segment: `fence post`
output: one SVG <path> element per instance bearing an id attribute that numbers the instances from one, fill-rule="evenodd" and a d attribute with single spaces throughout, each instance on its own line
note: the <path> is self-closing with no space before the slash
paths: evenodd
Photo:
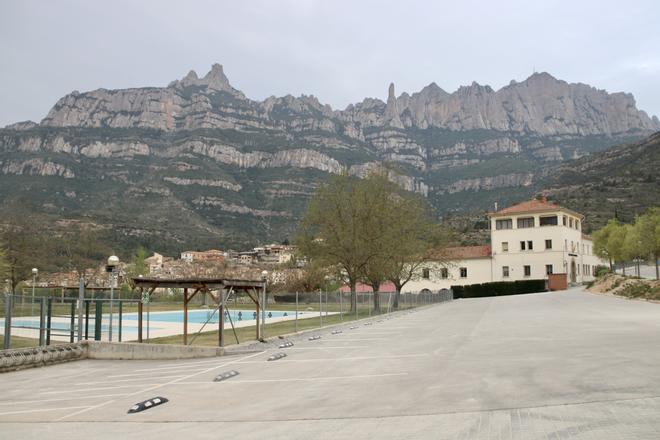
<path id="1" fill-rule="evenodd" d="M 322 306 L 322 292 L 320 288 L 319 291 L 319 311 L 320 323 L 320 327 L 323 327 L 323 323 Z"/>
<path id="2" fill-rule="evenodd" d="M 121 299 L 119 299 L 118 308 L 118 342 L 122 342 L 122 319 L 123 303 Z"/>
<path id="3" fill-rule="evenodd" d="M 72 344 L 75 340 L 75 322 L 76 302 L 72 300 L 71 304 L 70 317 L 70 341 Z M 49 336 L 49 340 L 50 338 L 50 315 L 49 318 L 49 330 L 48 328 Z M 50 314 L 50 306 L 49 308 L 49 316 Z"/>
<path id="4" fill-rule="evenodd" d="M 343 321 L 343 294 L 340 289 L 339 291 L 339 295 L 340 311 L 340 321 L 344 322 Z"/>
<path id="5" fill-rule="evenodd" d="M 39 346 L 44 346 L 46 342 L 45 338 L 46 318 L 47 299 L 44 297 L 40 297 L 40 313 L 39 336 Z"/>
<path id="6" fill-rule="evenodd" d="M 12 305 L 12 300 L 13 298 L 11 294 L 7 294 L 9 295 L 5 295 L 5 322 L 3 346 L 5 350 L 10 348 L 11 332 Z"/>
<path id="7" fill-rule="evenodd" d="M 95 304 L 95 332 L 94 339 L 100 342 L 102 335 L 102 308 L 103 304 L 101 301 L 97 300 Z"/>
<path id="8" fill-rule="evenodd" d="M 52 318 L 52 302 L 53 298 L 49 297 L 47 300 L 47 312 L 46 333 L 46 345 L 50 345 L 51 336 Z"/>
<path id="9" fill-rule="evenodd" d="M 295 307 L 295 331 L 297 334 L 298 330 L 298 300 L 299 302 L 298 295 L 298 291 L 296 291 L 296 300 Z"/>
<path id="10" fill-rule="evenodd" d="M 87 329 L 89 313 L 89 303 L 85 304 L 85 289 L 84 278 L 81 277 L 79 281 L 78 309 L 78 339 L 79 343 L 82 339 L 83 313 L 83 306 L 86 305 L 86 311 L 87 321 L 85 325 L 86 329 L 85 334 L 85 339 L 87 339 Z"/>
<path id="11" fill-rule="evenodd" d="M 85 323 L 84 328 L 85 326 L 84 335 L 84 339 L 88 341 L 89 326 L 90 306 L 91 301 L 89 300 L 84 300 L 85 308 Z"/>

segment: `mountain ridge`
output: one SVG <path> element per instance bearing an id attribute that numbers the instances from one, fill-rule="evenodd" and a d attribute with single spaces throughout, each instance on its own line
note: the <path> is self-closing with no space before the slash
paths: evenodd
<path id="1" fill-rule="evenodd" d="M 611 93 L 580 83 L 570 83 L 557 79 L 545 72 L 535 73 L 520 83 L 515 81 L 497 90 L 474 82 L 469 86 L 461 86 L 451 94 L 445 91 L 434 82 L 411 94 L 405 92 L 397 97 L 394 92 L 394 83 L 390 84 L 386 102 L 376 98 L 365 98 L 360 102 L 347 105 L 344 110 L 334 109 L 328 104 L 323 104 L 313 95 L 270 97 L 262 101 L 248 99 L 244 93 L 232 87 L 220 64 L 214 64 L 209 72 L 200 79 L 193 69 L 180 80 L 173 81 L 166 87 L 146 87 L 110 90 L 102 88 L 87 92 L 72 92 L 59 100 L 40 124 L 54 126 L 102 126 L 92 115 L 73 117 L 74 110 L 85 111 L 149 112 L 148 103 L 129 95 L 139 92 L 160 94 L 159 100 L 165 104 L 161 110 L 166 119 L 178 116 L 179 98 L 186 98 L 186 94 L 225 93 L 247 105 L 257 106 L 265 116 L 275 119 L 271 113 L 274 104 L 284 102 L 300 111 L 316 111 L 318 116 L 355 126 L 343 132 L 350 137 L 362 125 L 368 127 L 391 126 L 397 128 L 422 128 L 435 127 L 455 130 L 478 129 L 494 129 L 502 131 L 535 132 L 546 134 L 587 134 L 602 133 L 613 135 L 634 129 L 653 130 L 660 129 L 660 122 L 656 116 L 649 117 L 644 111 L 637 110 L 633 95 L 621 92 Z M 108 126 L 154 128 L 167 131 L 196 128 L 214 128 L 213 121 L 196 121 L 197 124 L 176 126 L 170 121 L 150 120 L 147 113 L 144 119 L 135 121 L 124 119 L 105 121 Z M 581 100 L 589 98 L 592 108 L 576 108 L 596 122 L 596 127 L 564 125 L 557 123 L 562 119 L 561 108 L 554 100 L 562 100 L 572 98 L 566 108 L 580 107 Z M 526 109 L 531 117 L 534 110 L 540 110 L 544 120 L 529 126 L 514 116 Z M 615 110 L 624 114 L 628 120 L 613 118 L 607 112 Z M 539 103 L 541 108 L 527 109 L 524 100 Z M 195 111 L 207 112 L 213 108 L 194 106 Z M 98 101 L 92 106 L 82 100 Z M 119 100 L 112 95 L 122 94 Z M 478 117 L 469 117 L 468 112 Z"/>
<path id="2" fill-rule="evenodd" d="M 505 205 L 530 196 L 558 163 L 608 149 L 613 145 L 637 140 L 652 133 L 660 123 L 635 107 L 634 98 L 627 94 L 611 94 L 583 85 L 572 85 L 541 73 L 497 90 L 474 83 L 449 94 L 433 83 L 414 93 L 397 95 L 391 83 L 386 101 L 370 98 L 336 111 L 313 96 L 283 96 L 254 101 L 233 87 L 218 63 L 202 78 L 193 71 L 166 86 L 70 93 L 59 100 L 40 124 L 27 121 L 0 128 L 0 217 L 16 212 L 35 217 L 55 234 L 65 233 L 58 225 L 83 221 L 93 223 L 123 246 L 138 243 L 154 248 L 153 244 L 179 250 L 213 240 L 235 247 L 290 238 L 311 194 L 331 174 L 346 170 L 360 177 L 384 163 L 399 170 L 395 180 L 404 188 L 424 195 L 440 217 L 448 213 L 478 211 L 498 202 Z"/>

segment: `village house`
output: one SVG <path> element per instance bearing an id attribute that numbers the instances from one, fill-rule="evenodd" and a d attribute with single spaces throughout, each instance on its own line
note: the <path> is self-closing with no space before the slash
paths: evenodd
<path id="1" fill-rule="evenodd" d="M 214 249 L 204 251 L 186 251 L 181 253 L 181 260 L 185 261 L 189 263 L 204 262 L 217 262 L 221 263 L 224 262 L 225 256 L 224 252 Z"/>
<path id="2" fill-rule="evenodd" d="M 453 285 L 466 285 L 500 281 L 512 281 L 530 279 L 546 279 L 553 274 L 565 274 L 567 284 L 575 285 L 593 280 L 597 266 L 606 264 L 593 253 L 593 240 L 587 235 L 582 233 L 582 225 L 584 217 L 580 214 L 549 201 L 545 197 L 524 202 L 490 213 L 490 245 L 448 248 L 436 260 L 421 267 L 417 279 L 408 283 L 403 290 L 407 292 L 418 292 L 425 289 L 434 290 L 449 288 Z"/>

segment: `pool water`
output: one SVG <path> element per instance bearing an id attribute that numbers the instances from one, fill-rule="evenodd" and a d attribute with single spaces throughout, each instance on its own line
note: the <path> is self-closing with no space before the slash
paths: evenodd
<path id="1" fill-rule="evenodd" d="M 188 311 L 188 322 L 202 324 L 207 322 L 212 323 L 219 323 L 217 308 L 207 310 L 192 310 Z M 173 323 L 183 322 L 183 311 L 162 312 L 154 312 L 150 313 L 150 321 L 167 322 L 175 322 Z M 233 322 L 238 322 L 256 320 L 256 312 L 252 310 L 233 310 L 229 313 L 225 310 L 225 321 L 229 323 L 229 315 Z M 285 316 L 295 316 L 295 311 L 266 311 L 266 318 L 277 318 Z M 137 314 L 130 313 L 123 316 L 123 321 L 138 320 Z M 309 313 L 303 312 L 298 312 L 298 317 Z M 146 312 L 144 312 L 143 319 L 146 319 Z"/>

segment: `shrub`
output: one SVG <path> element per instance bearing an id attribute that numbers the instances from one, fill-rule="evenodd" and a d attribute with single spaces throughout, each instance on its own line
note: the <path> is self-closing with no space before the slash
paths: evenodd
<path id="1" fill-rule="evenodd" d="M 601 277 L 609 273 L 610 273 L 610 269 L 606 266 L 605 266 L 600 265 L 596 267 L 595 274 L 596 277 Z"/>
<path id="2" fill-rule="evenodd" d="M 522 280 L 507 282 L 493 282 L 461 286 L 451 286 L 455 299 L 462 298 L 470 298 L 513 295 L 532 293 L 546 291 L 546 282 L 543 278 L 536 280 Z"/>

